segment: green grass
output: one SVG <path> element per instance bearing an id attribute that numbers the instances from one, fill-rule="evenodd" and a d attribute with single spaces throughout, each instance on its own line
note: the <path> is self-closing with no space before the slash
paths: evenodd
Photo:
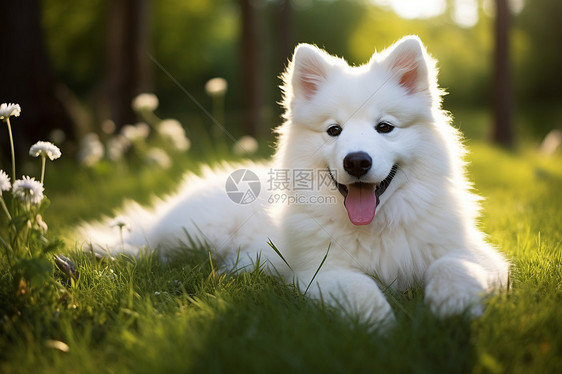
<path id="1" fill-rule="evenodd" d="M 173 261 L 163 263 L 151 254 L 136 259 L 121 257 L 114 261 L 98 261 L 74 251 L 72 243 L 67 243 L 66 254 L 74 260 L 80 273 L 78 281 L 69 281 L 59 270 L 53 272 L 55 281 L 18 295 L 2 264 L 0 271 L 0 372 L 83 373 L 113 372 L 118 373 L 190 372 L 199 373 L 247 372 L 346 373 L 377 372 L 400 373 L 407 372 L 428 373 L 447 372 L 502 373 L 557 372 L 562 364 L 562 156 L 544 157 L 529 147 L 515 152 L 495 148 L 480 142 L 469 142 L 471 153 L 470 175 L 480 193 L 484 196 L 482 225 L 492 243 L 499 247 L 513 263 L 510 292 L 489 298 L 484 316 L 472 322 L 458 317 L 445 320 L 435 319 L 424 304 L 422 290 L 413 289 L 403 294 L 389 294 L 398 322 L 384 336 L 370 332 L 363 324 L 340 317 L 337 312 L 309 300 L 292 287 L 283 284 L 258 269 L 244 274 L 219 274 L 205 249 L 191 251 L 180 247 Z M 124 194 L 147 202 L 151 190 L 166 193 L 179 178 L 181 167 L 196 168 L 197 160 L 184 160 L 169 173 L 158 171 L 122 172 L 118 179 L 111 165 L 97 174 L 61 164 L 58 170 L 47 174 L 47 192 L 52 202 L 45 219 L 58 234 L 81 217 L 94 217 L 116 206 Z M 67 353 L 56 347 L 56 341 L 64 342 L 69 348 Z"/>

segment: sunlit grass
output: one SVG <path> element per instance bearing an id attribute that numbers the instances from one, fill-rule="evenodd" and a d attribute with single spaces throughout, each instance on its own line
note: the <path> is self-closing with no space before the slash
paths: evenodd
<path id="1" fill-rule="evenodd" d="M 79 280 L 68 280 L 60 272 L 55 273 L 61 287 L 54 293 L 39 294 L 24 301 L 10 293 L 5 278 L 0 277 L 1 316 L 0 372 L 121 372 L 141 373 L 148 372 L 300 372 L 497 372 L 555 372 L 562 364 L 562 314 L 562 229 L 562 156 L 545 157 L 529 146 L 515 152 L 496 148 L 481 142 L 469 141 L 471 165 L 469 171 L 479 193 L 484 196 L 482 226 L 492 243 L 501 249 L 513 264 L 510 291 L 490 298 L 485 315 L 472 323 L 459 317 L 442 321 L 433 317 L 423 302 L 423 290 L 413 288 L 405 294 L 388 294 L 397 317 L 397 324 L 384 336 L 368 332 L 364 325 L 342 318 L 335 312 L 307 299 L 293 287 L 263 273 L 259 267 L 248 273 L 220 275 L 206 248 L 194 251 L 181 247 L 172 261 L 163 263 L 154 255 L 144 255 L 137 259 L 120 257 L 113 261 L 99 261 L 73 251 L 72 244 L 67 244 L 67 253 L 75 262 L 79 271 Z M 119 173 L 109 165 L 96 173 L 75 170 L 69 165 L 59 166 L 57 178 L 68 180 L 68 186 L 59 185 L 48 191 L 52 204 L 47 221 L 56 219 L 55 232 L 75 224 L 80 215 L 93 218 L 119 205 L 124 195 L 147 202 L 152 191 L 158 194 L 172 191 L 185 167 L 197 170 L 200 160 L 186 158 L 170 171 L 145 170 Z M 68 346 L 68 352 L 61 351 L 52 341 L 60 341 Z"/>

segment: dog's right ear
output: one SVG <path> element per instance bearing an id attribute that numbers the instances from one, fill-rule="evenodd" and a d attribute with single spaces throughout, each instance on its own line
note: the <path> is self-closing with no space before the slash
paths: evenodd
<path id="1" fill-rule="evenodd" d="M 330 62 L 332 57 L 317 47 L 309 44 L 299 44 L 295 49 L 294 55 L 284 76 L 285 83 L 285 87 L 291 87 L 295 98 L 301 98 L 308 101 L 314 96 L 321 86 L 327 79 L 329 71 L 332 66 Z"/>

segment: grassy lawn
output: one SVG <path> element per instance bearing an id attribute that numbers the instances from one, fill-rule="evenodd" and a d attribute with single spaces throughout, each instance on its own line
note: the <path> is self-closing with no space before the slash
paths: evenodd
<path id="1" fill-rule="evenodd" d="M 514 151 L 499 150 L 482 142 L 470 141 L 470 175 L 479 193 L 484 196 L 482 225 L 490 240 L 508 256 L 513 265 L 510 291 L 489 299 L 484 316 L 472 322 L 459 317 L 443 320 L 435 319 L 424 304 L 422 290 L 413 289 L 403 294 L 389 294 L 398 322 L 385 336 L 368 332 L 365 326 L 342 318 L 335 312 L 307 299 L 296 290 L 263 273 L 259 269 L 243 274 L 219 274 L 207 251 L 179 248 L 174 261 L 163 263 L 148 254 L 137 259 L 122 257 L 114 261 L 98 261 L 76 251 L 70 241 L 63 252 L 73 259 L 79 272 L 78 281 L 70 281 L 58 270 L 54 271 L 54 280 L 24 293 L 15 293 L 2 258 L 0 265 L 0 372 L 82 373 L 227 372 L 355 373 L 359 372 L 434 373 L 484 372 L 499 373 L 534 373 L 557 372 L 562 365 L 562 156 L 544 157 L 529 147 Z M 45 216 L 53 234 L 65 235 L 65 229 L 84 216 L 89 219 L 115 208 L 125 194 L 147 202 L 151 191 L 168 192 L 185 168 L 197 168 L 197 161 L 181 160 L 171 171 L 116 172 L 111 165 L 94 173 L 63 164 L 47 176 L 47 192 L 53 203 Z"/>

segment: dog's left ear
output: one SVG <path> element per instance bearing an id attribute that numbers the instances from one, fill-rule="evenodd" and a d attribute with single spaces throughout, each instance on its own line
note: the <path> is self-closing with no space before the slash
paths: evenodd
<path id="1" fill-rule="evenodd" d="M 383 64 L 394 74 L 400 85 L 404 87 L 411 94 L 430 90 L 432 79 L 431 74 L 434 64 L 432 59 L 427 54 L 426 50 L 421 41 L 417 36 L 407 36 L 397 42 L 383 53 Z"/>

